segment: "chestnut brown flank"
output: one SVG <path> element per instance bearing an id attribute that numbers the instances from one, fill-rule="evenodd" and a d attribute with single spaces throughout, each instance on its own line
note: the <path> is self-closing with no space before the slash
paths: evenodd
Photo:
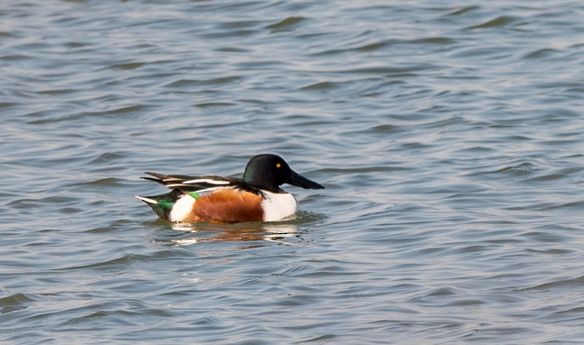
<path id="1" fill-rule="evenodd" d="M 200 197 L 195 203 L 192 210 L 190 222 L 206 221 L 227 222 L 263 221 L 263 211 L 261 205 L 262 200 L 261 196 L 245 191 L 230 189 L 223 189 Z"/>

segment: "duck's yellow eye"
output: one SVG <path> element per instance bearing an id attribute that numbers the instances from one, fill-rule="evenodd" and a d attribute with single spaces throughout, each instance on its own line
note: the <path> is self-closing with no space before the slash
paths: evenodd
<path id="1" fill-rule="evenodd" d="M 277 163 L 276 166 L 276 168 L 281 168 L 281 163 Z"/>

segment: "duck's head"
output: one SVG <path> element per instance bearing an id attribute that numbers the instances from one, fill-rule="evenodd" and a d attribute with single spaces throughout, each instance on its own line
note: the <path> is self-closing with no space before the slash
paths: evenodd
<path id="1" fill-rule="evenodd" d="M 309 179 L 304 177 L 292 170 L 286 162 L 279 156 L 271 154 L 262 154 L 254 156 L 250 159 L 246 166 L 243 177 L 243 181 L 248 184 L 257 188 L 264 189 L 271 191 L 280 191 L 279 185 L 286 183 L 308 189 L 323 189 L 325 187 Z"/>

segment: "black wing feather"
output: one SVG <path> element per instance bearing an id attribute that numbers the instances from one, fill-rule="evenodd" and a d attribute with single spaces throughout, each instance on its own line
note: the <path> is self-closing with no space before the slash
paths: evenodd
<path id="1" fill-rule="evenodd" d="M 238 188 L 244 184 L 242 180 L 236 178 L 232 178 L 216 176 L 199 176 L 177 175 L 168 175 L 151 172 L 146 172 L 144 173 L 151 176 L 141 177 L 143 179 L 159 183 L 164 185 L 170 189 L 175 189 L 187 191 L 195 191 L 208 188 L 217 187 L 238 187 Z"/>
<path id="2" fill-rule="evenodd" d="M 243 190 L 260 195 L 264 193 L 259 189 L 248 184 L 237 178 L 216 176 L 214 175 L 199 176 L 177 175 L 168 175 L 151 172 L 146 172 L 144 173 L 151 176 L 143 176 L 142 179 L 159 183 L 164 185 L 171 190 L 177 190 L 183 192 L 199 191 L 200 190 L 215 187 L 229 187 Z M 195 182 L 194 180 L 204 180 Z M 216 181 L 216 183 L 212 183 L 211 181 Z M 209 182 L 203 181 L 208 180 Z"/>

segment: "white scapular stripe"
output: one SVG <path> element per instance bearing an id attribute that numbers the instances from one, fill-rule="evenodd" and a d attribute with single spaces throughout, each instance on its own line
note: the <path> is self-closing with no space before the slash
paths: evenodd
<path id="1" fill-rule="evenodd" d="M 192 179 L 194 180 L 189 180 L 181 182 L 184 184 L 189 184 L 206 183 L 218 185 L 225 185 L 231 183 L 227 181 L 216 180 L 210 179 Z"/>
<path id="2" fill-rule="evenodd" d="M 273 193 L 264 191 L 265 198 L 262 202 L 262 207 L 264 211 L 264 215 L 263 220 L 267 222 L 281 220 L 292 215 L 296 212 L 297 207 L 297 203 L 295 199 L 292 194 L 288 193 Z"/>

